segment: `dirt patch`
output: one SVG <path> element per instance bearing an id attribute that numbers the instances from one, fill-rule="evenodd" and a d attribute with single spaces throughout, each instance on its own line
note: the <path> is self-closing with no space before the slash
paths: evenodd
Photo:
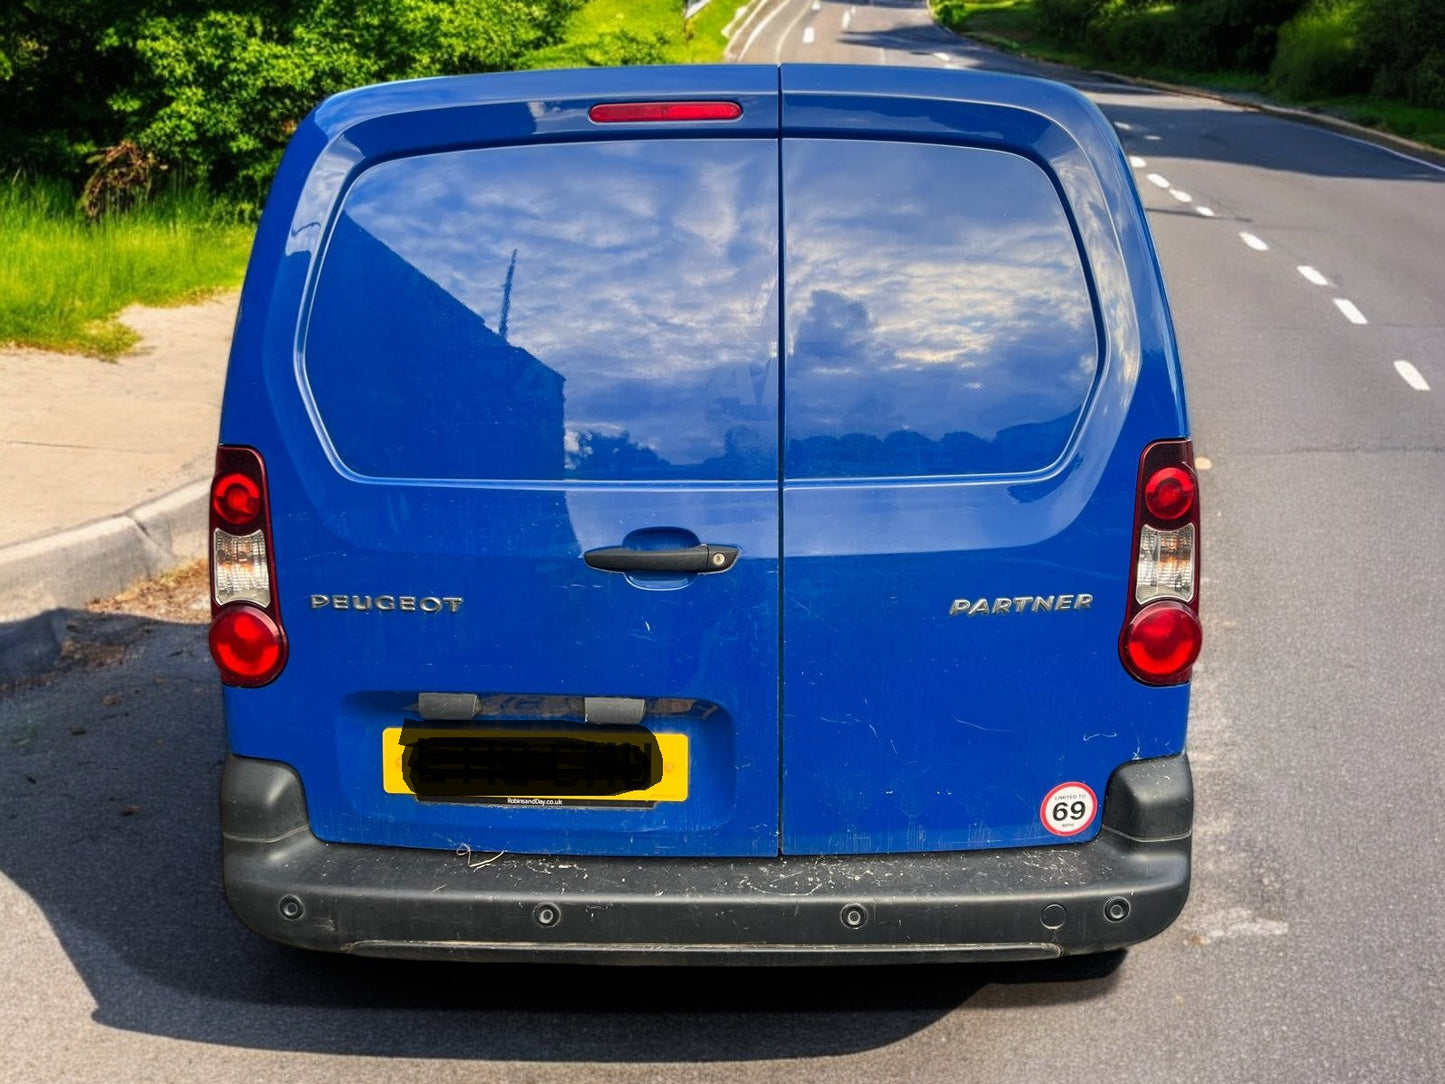
<path id="1" fill-rule="evenodd" d="M 206 560 L 201 558 L 133 586 L 112 597 L 94 601 L 87 608 L 91 614 L 121 614 L 182 624 L 203 624 L 210 618 L 209 591 L 209 574 Z"/>

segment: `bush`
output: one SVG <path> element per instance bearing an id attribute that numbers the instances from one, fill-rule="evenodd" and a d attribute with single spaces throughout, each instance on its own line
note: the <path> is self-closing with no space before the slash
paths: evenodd
<path id="1" fill-rule="evenodd" d="M 1357 39 L 1365 62 L 1374 73 L 1373 91 L 1381 96 L 1402 98 L 1414 105 L 1445 109 L 1445 4 L 1438 0 L 1362 0 L 1362 10 Z"/>
<path id="2" fill-rule="evenodd" d="M 1036 0 L 1035 9 L 1038 15 L 1040 28 L 1046 35 L 1065 45 L 1078 46 L 1083 44 L 1088 26 L 1106 5 L 1109 0 Z"/>
<path id="3" fill-rule="evenodd" d="M 1088 48 L 1102 57 L 1138 67 L 1168 63 L 1181 67 L 1192 66 L 1170 58 L 1178 49 L 1179 20 L 1177 10 L 1171 5 L 1144 5 L 1123 0 L 1114 0 L 1102 8 L 1087 28 L 1085 41 Z"/>
<path id="4" fill-rule="evenodd" d="M 383 80 L 514 68 L 532 51 L 560 41 L 567 18 L 583 0 L 92 0 L 11 0 L 0 11 L 0 129 L 0 168 L 55 174 L 77 180 L 85 158 L 129 140 L 164 163 L 245 203 L 257 199 L 296 123 L 327 94 L 353 86 Z"/>
<path id="5" fill-rule="evenodd" d="M 1316 0 L 1281 28 L 1275 58 L 1270 70 L 1270 85 L 1287 96 L 1299 99 L 1317 98 L 1366 91 L 1369 86 L 1369 74 L 1356 43 L 1357 22 L 1360 15 L 1360 0 Z"/>

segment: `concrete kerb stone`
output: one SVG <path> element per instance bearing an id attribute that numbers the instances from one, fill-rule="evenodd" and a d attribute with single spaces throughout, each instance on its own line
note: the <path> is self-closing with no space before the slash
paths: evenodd
<path id="1" fill-rule="evenodd" d="M 202 479 L 117 515 L 0 549 L 0 681 L 14 680 L 50 662 L 58 653 L 65 638 L 66 611 L 119 591 L 132 584 L 205 554 L 209 481 Z"/>

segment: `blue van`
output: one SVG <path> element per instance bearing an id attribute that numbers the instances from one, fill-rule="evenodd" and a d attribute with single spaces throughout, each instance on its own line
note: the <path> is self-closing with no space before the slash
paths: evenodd
<path id="1" fill-rule="evenodd" d="M 309 948 L 388 956 L 631 962 L 850 962 L 1044 958 L 1113 949 L 1160 933 L 1188 894 L 1193 793 L 1184 751 L 1190 670 L 1199 650 L 1199 505 L 1179 364 L 1159 269 L 1129 168 L 1108 122 L 1076 91 L 1046 82 L 957 71 L 784 65 L 527 72 L 377 86 L 332 97 L 299 127 L 279 173 L 254 246 L 229 368 L 211 513 L 214 656 L 224 681 L 230 748 L 222 789 L 225 890 L 240 919 L 266 937 Z"/>

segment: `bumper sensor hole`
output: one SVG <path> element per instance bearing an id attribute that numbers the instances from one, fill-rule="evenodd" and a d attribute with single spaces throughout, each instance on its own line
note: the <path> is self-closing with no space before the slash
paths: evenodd
<path id="1" fill-rule="evenodd" d="M 840 921 L 846 928 L 855 930 L 863 927 L 868 922 L 868 913 L 862 905 L 845 905 L 840 912 Z"/>
<path id="2" fill-rule="evenodd" d="M 278 911 L 284 919 L 292 921 L 301 919 L 305 913 L 305 906 L 299 897 L 287 894 L 278 901 Z"/>
<path id="3" fill-rule="evenodd" d="M 1130 905 L 1128 900 L 1122 897 L 1113 897 L 1106 902 L 1103 909 L 1104 917 L 1111 922 L 1122 922 L 1127 918 L 1130 912 Z"/>
<path id="4" fill-rule="evenodd" d="M 557 905 L 550 903 L 540 903 L 533 910 L 534 921 L 540 926 L 547 928 L 557 925 L 560 921 L 560 909 Z"/>

